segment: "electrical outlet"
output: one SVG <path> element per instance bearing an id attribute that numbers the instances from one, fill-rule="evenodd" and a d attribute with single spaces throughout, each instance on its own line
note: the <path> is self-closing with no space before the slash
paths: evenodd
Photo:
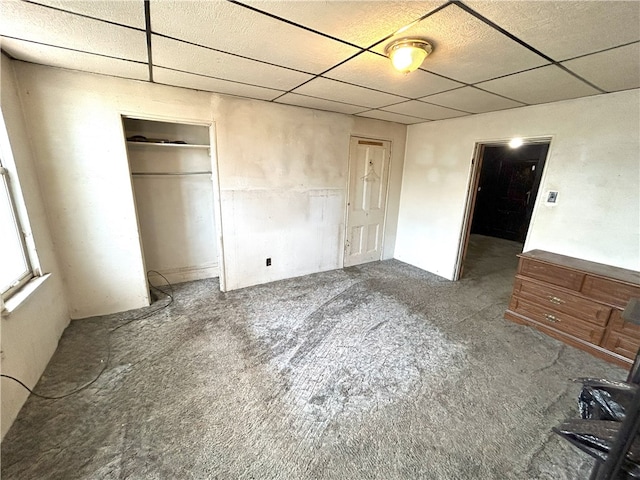
<path id="1" fill-rule="evenodd" d="M 270 258 L 266 258 L 266 266 L 271 266 L 271 258 L 269 257 Z"/>
<path id="2" fill-rule="evenodd" d="M 556 203 L 558 195 L 558 192 L 556 191 L 549 191 L 548 194 L 547 203 Z"/>

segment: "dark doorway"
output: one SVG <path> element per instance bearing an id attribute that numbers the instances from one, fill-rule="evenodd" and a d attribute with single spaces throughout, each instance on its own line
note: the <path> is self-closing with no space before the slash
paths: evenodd
<path id="1" fill-rule="evenodd" d="M 527 235 L 551 139 L 546 137 L 527 140 L 518 148 L 509 147 L 506 143 L 477 143 L 471 163 L 471 173 L 457 260 L 453 279 L 458 280 L 463 276 L 464 264 L 472 233 L 477 241 L 481 236 L 510 242 L 521 252 Z M 505 255 L 511 255 L 505 248 Z M 480 256 L 485 254 L 477 252 Z"/>
<path id="2" fill-rule="evenodd" d="M 524 243 L 531 218 L 549 145 L 550 144 L 527 144 L 515 149 L 505 145 L 484 147 L 471 227 L 471 233 L 500 238 Z"/>

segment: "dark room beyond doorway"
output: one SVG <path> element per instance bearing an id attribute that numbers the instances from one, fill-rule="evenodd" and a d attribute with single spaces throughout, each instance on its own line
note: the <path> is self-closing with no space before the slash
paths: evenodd
<path id="1" fill-rule="evenodd" d="M 495 146 L 486 146 L 483 154 L 471 228 L 471 233 L 500 238 L 524 243 L 528 230 L 549 144 L 528 144 L 515 149 L 505 145 Z"/>

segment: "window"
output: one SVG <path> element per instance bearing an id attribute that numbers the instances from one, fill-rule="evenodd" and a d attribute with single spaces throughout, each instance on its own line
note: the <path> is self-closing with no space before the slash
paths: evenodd
<path id="1" fill-rule="evenodd" d="M 10 311 L 9 306 L 6 302 L 13 297 L 20 303 L 24 290 L 31 290 L 25 286 L 35 277 L 41 277 L 41 272 L 32 237 L 25 204 L 23 200 L 22 191 L 17 177 L 14 159 L 3 115 L 0 115 L 0 311 Z M 14 296 L 18 291 L 22 294 Z"/>
<path id="2" fill-rule="evenodd" d="M 0 271 L 0 291 L 4 301 L 28 281 L 33 276 L 22 228 L 15 209 L 15 203 L 12 198 L 10 185 L 9 172 L 3 165 L 2 158 L 0 158 L 0 225 L 2 233 L 0 237 L 0 254 L 2 258 L 2 267 Z"/>

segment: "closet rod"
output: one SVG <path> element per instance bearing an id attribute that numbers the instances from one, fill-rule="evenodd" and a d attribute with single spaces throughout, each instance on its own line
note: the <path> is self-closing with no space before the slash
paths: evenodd
<path id="1" fill-rule="evenodd" d="M 179 176 L 200 175 L 210 175 L 213 173 L 210 171 L 199 171 L 197 172 L 139 172 L 132 172 L 131 176 Z"/>

